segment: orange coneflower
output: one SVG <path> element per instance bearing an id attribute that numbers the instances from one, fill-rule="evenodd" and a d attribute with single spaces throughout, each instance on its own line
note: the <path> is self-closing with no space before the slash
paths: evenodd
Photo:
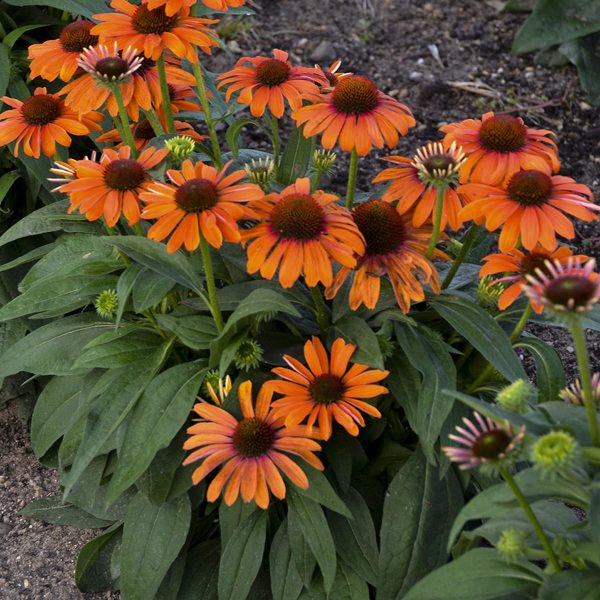
<path id="1" fill-rule="evenodd" d="M 513 174 L 521 169 L 530 169 L 557 172 L 559 168 L 556 143 L 549 137 L 554 135 L 552 131 L 527 128 L 522 119 L 506 114 L 496 114 L 490 112 L 483 115 L 482 120 L 470 119 L 440 127 L 445 134 L 444 142 L 448 145 L 453 142 L 462 147 L 468 157 L 460 171 L 461 183 L 469 181 L 498 185 L 509 180 Z"/>
<path id="2" fill-rule="evenodd" d="M 495 280 L 495 282 L 510 284 L 502 293 L 498 300 L 498 306 L 502 311 L 507 308 L 523 293 L 523 288 L 527 283 L 527 275 L 536 275 L 538 268 L 543 272 L 547 272 L 546 262 L 548 261 L 566 264 L 571 258 L 579 260 L 586 260 L 590 257 L 583 255 L 574 255 L 568 246 L 559 246 L 555 251 L 549 251 L 539 244 L 530 252 L 523 252 L 515 248 L 506 253 L 490 254 L 481 259 L 487 263 L 480 270 L 480 277 L 492 275 L 503 274 L 501 278 Z M 532 306 L 536 313 L 541 313 L 543 307 L 532 302 Z"/>
<path id="3" fill-rule="evenodd" d="M 59 39 L 49 40 L 41 44 L 34 44 L 28 47 L 28 57 L 31 61 L 30 66 L 30 74 L 31 80 L 39 76 L 49 81 L 54 81 L 57 77 L 66 82 L 71 79 L 79 67 L 78 62 L 80 53 L 86 48 L 96 45 L 98 41 L 98 37 L 91 34 L 90 30 L 95 25 L 91 21 L 79 20 L 67 25 L 60 34 Z"/>
<path id="4" fill-rule="evenodd" d="M 40 152 L 51 157 L 56 154 L 56 144 L 69 147 L 71 143 L 71 135 L 88 135 L 91 130 L 101 131 L 99 124 L 103 119 L 103 115 L 98 112 L 90 112 L 83 114 L 78 114 L 66 106 L 63 100 L 55 95 L 47 93 L 46 88 L 36 88 L 34 96 L 24 101 L 6 97 L 0 98 L 1 101 L 14 108 L 0 113 L 0 147 L 15 141 L 14 156 L 18 155 L 19 147 L 22 142 L 25 154 L 36 158 L 40 158 Z"/>
<path id="5" fill-rule="evenodd" d="M 112 228 L 123 214 L 131 226 L 140 221 L 140 205 L 139 198 L 142 191 L 149 189 L 150 179 L 149 170 L 156 166 L 169 152 L 165 149 L 149 148 L 143 151 L 138 159 L 131 158 L 131 148 L 123 147 L 118 150 L 106 149 L 97 163 L 94 156 L 90 159 L 71 161 L 67 164 L 58 161 L 56 169 L 51 170 L 57 175 L 68 175 L 63 179 L 64 183 L 53 190 L 68 194 L 71 203 L 68 213 L 78 210 L 90 221 L 94 221 L 103 216 L 108 226 Z"/>
<path id="6" fill-rule="evenodd" d="M 315 64 L 315 68 L 321 75 L 322 82 L 317 80 L 318 84 L 331 88 L 335 86 L 341 78 L 351 75 L 353 74 L 349 72 L 343 73 L 338 73 L 342 63 L 342 61 L 338 59 L 326 69 L 322 68 L 319 64 Z"/>
<path id="7" fill-rule="evenodd" d="M 406 215 L 400 215 L 391 204 L 382 200 L 374 199 L 359 205 L 353 211 L 354 221 L 366 242 L 366 249 L 354 270 L 344 266 L 338 272 L 331 287 L 325 291 L 328 300 L 334 297 L 348 276 L 353 273 L 353 280 L 349 296 L 349 304 L 353 311 L 363 304 L 370 309 L 374 309 L 379 299 L 382 276 L 388 276 L 400 309 L 405 313 L 409 311 L 411 301 L 422 301 L 425 297 L 423 286 L 429 284 L 435 293 L 440 293 L 440 281 L 438 273 L 431 261 L 426 258 L 428 242 L 431 236 L 431 229 L 415 229 Z M 447 258 L 441 251 L 435 250 L 434 257 Z"/>
<path id="8" fill-rule="evenodd" d="M 119 85 L 125 107 L 130 117 L 136 120 L 139 115 L 139 107 L 148 110 L 151 106 L 151 99 L 145 88 L 134 85 L 131 75 L 139 69 L 142 63 L 142 58 L 137 55 L 137 50 L 128 48 L 122 52 L 118 51 L 115 43 L 112 49 L 102 44 L 92 48 L 88 48 L 81 53 L 78 63 L 85 73 L 62 88 L 58 94 L 65 96 L 65 103 L 69 106 L 81 113 L 100 108 L 105 104 L 111 117 L 118 115 L 118 107 L 113 91 L 113 85 Z"/>
<path id="9" fill-rule="evenodd" d="M 358 435 L 360 425 L 364 428 L 365 422 L 361 412 L 377 418 L 382 416 L 375 407 L 363 400 L 389 393 L 387 387 L 375 384 L 385 378 L 390 372 L 370 369 L 365 365 L 355 363 L 348 370 L 348 364 L 356 349 L 355 344 L 349 344 L 339 337 L 334 341 L 329 358 L 326 348 L 318 338 L 314 337 L 304 344 L 304 354 L 306 365 L 286 354 L 283 358 L 290 368 L 280 367 L 275 368 L 271 371 L 286 381 L 270 380 L 265 384 L 284 397 L 273 402 L 273 412 L 275 418 L 285 419 L 285 425 L 290 427 L 297 426 L 306 419 L 309 432 L 317 421 L 322 440 L 328 440 L 332 433 L 332 421 L 336 421 L 350 434 L 354 436 Z"/>
<path id="10" fill-rule="evenodd" d="M 464 160 L 464 152 L 453 143 L 446 151 L 440 143 L 431 143 L 420 149 L 412 160 L 402 156 L 390 156 L 383 159 L 398 165 L 396 167 L 385 169 L 373 179 L 374 183 L 389 181 L 393 182 L 382 196 L 383 201 L 398 201 L 396 208 L 402 214 L 412 211 L 413 226 L 420 227 L 430 218 L 435 217 L 437 186 L 443 186 L 444 192 L 441 221 L 441 231 L 449 224 L 452 229 L 456 230 L 463 224 L 458 215 L 463 203 L 454 188 L 457 181 L 457 173 Z"/>
<path id="11" fill-rule="evenodd" d="M 230 242 L 239 242 L 241 238 L 237 223 L 247 212 L 244 203 L 262 198 L 264 193 L 259 186 L 249 183 L 238 183 L 247 176 L 244 170 L 238 170 L 226 176 L 226 172 L 230 162 L 220 171 L 201 162 L 194 165 L 191 160 L 185 160 L 182 164 L 181 170 L 167 170 L 167 176 L 172 184 L 155 181 L 151 184 L 148 192 L 140 195 L 146 205 L 141 216 L 146 219 L 157 219 L 148 232 L 148 238 L 160 241 L 171 235 L 167 248 L 168 253 L 176 252 L 183 244 L 188 251 L 194 251 L 200 244 L 201 234 L 212 247 L 220 248 L 224 240 Z"/>
<path id="12" fill-rule="evenodd" d="M 327 149 L 332 149 L 338 140 L 343 151 L 351 151 L 355 149 L 360 156 L 365 156 L 375 146 L 381 149 L 386 143 L 390 148 L 396 145 L 400 135 L 405 135 L 410 127 L 415 126 L 415 121 L 409 108 L 378 90 L 374 83 L 366 77 L 355 75 L 349 75 L 340 79 L 328 94 L 322 94 L 315 104 L 299 108 L 292 115 L 299 125 L 305 124 L 304 133 L 306 137 L 322 134 L 322 146 Z"/>
<path id="13" fill-rule="evenodd" d="M 189 438 L 184 445 L 185 450 L 195 449 L 184 461 L 184 466 L 201 460 L 202 464 L 192 473 L 192 481 L 196 485 L 218 467 L 222 467 L 207 488 L 206 497 L 209 502 L 213 502 L 223 493 L 224 504 L 231 506 L 240 494 L 244 503 L 253 501 L 264 510 L 269 504 L 269 490 L 276 498 L 283 499 L 286 494 L 286 486 L 281 476 L 280 471 L 295 485 L 306 490 L 310 484 L 303 470 L 287 454 L 299 457 L 318 470 L 323 470 L 323 465 L 314 453 L 322 448 L 308 433 L 306 426 L 284 427 L 275 417 L 271 405 L 272 390 L 264 385 L 260 391 L 254 407 L 252 399 L 252 382 L 246 381 L 241 383 L 238 390 L 239 402 L 243 417 L 239 420 L 222 408 L 204 402 L 195 404 L 194 410 L 200 417 L 201 421 L 188 428 Z"/>
<path id="14" fill-rule="evenodd" d="M 364 242 L 348 211 L 337 204 L 337 196 L 318 190 L 311 194 L 309 178 L 301 178 L 280 193 L 273 193 L 249 205 L 262 222 L 250 229 L 242 232 L 243 243 L 253 240 L 247 248 L 247 271 L 251 274 L 258 272 L 266 279 L 272 279 L 279 266 L 279 281 L 283 288 L 292 287 L 299 277 L 304 275 L 307 286 L 314 287 L 320 282 L 327 286 L 333 281 L 332 262 L 336 261 L 351 269 L 356 263 L 355 254 L 361 255 L 364 250 Z"/>
<path id="15" fill-rule="evenodd" d="M 273 52 L 274 59 L 264 56 L 252 57 L 242 57 L 237 62 L 235 68 L 217 77 L 219 81 L 218 87 L 228 86 L 225 99 L 229 103 L 232 93 L 242 90 L 237 100 L 241 104 L 250 105 L 250 112 L 255 118 L 264 115 L 267 105 L 273 117 L 280 118 L 284 113 L 284 98 L 293 110 L 300 108 L 304 96 L 320 93 L 315 81 L 317 74 L 316 69 L 292 66 L 288 59 L 288 53 L 275 48 Z"/>
<path id="16" fill-rule="evenodd" d="M 147 0 L 148 8 L 153 9 L 164 5 L 166 14 L 168 16 L 172 16 L 183 7 L 190 7 L 196 4 L 198 0 Z M 224 12 L 228 10 L 231 7 L 239 7 L 244 5 L 245 0 L 201 0 L 202 4 L 212 9 Z"/>
<path id="17" fill-rule="evenodd" d="M 116 41 L 119 49 L 135 47 L 143 51 L 146 57 L 156 60 L 168 49 L 179 58 L 184 57 L 194 64 L 198 60 L 194 46 L 200 47 L 205 53 L 210 54 L 213 46 L 217 46 L 216 33 L 206 26 L 219 22 L 209 19 L 190 17 L 190 7 L 183 7 L 171 16 L 167 16 L 164 5 L 151 10 L 147 4 L 134 5 L 124 0 L 112 0 L 111 6 L 117 12 L 97 14 L 93 18 L 103 22 L 92 29 L 92 33 L 98 35 L 101 42 Z"/>
<path id="18" fill-rule="evenodd" d="M 472 219 L 479 223 L 484 222 L 489 232 L 503 226 L 499 237 L 499 248 L 503 253 L 515 248 L 520 238 L 523 245 L 527 250 L 532 250 L 539 243 L 548 250 L 553 250 L 557 246 L 556 233 L 571 240 L 575 234 L 572 222 L 562 213 L 566 213 L 585 221 L 592 221 L 597 217 L 592 211 L 600 208 L 591 202 L 593 195 L 588 187 L 564 176 L 552 176 L 543 171 L 533 170 L 523 170 L 515 172 L 504 187 L 475 183 L 471 183 L 460 186 L 457 191 L 469 202 L 460 211 L 459 217 L 465 221 Z"/>

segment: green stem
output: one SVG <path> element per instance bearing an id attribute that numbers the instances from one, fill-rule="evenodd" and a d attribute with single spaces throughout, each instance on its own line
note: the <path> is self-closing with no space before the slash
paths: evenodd
<path id="1" fill-rule="evenodd" d="M 204 114 L 212 146 L 214 162 L 217 169 L 219 170 L 223 167 L 223 162 L 219 143 L 215 128 L 215 123 L 212 116 L 204 79 L 204 75 L 199 60 L 195 63 L 192 63 L 192 68 L 196 81 L 201 104 Z"/>
<path id="2" fill-rule="evenodd" d="M 139 222 L 137 223 L 135 223 L 132 227 L 134 230 L 136 234 L 136 235 L 145 237 L 147 235 Z"/>
<path id="3" fill-rule="evenodd" d="M 516 481 L 511 474 L 504 466 L 499 469 L 501 473 L 530 522 L 548 557 L 550 563 L 554 572 L 560 572 L 561 568 L 558 558 L 549 540 L 538 519 Z"/>
<path id="4" fill-rule="evenodd" d="M 163 135 L 165 132 L 163 127 L 154 109 L 152 107 L 149 111 L 145 111 L 145 115 L 152 128 L 154 132 L 157 136 Z"/>
<path id="5" fill-rule="evenodd" d="M 309 288 L 315 305 L 317 321 L 323 338 L 326 338 L 329 327 L 326 304 L 317 285 L 316 287 Z"/>
<path id="6" fill-rule="evenodd" d="M 348 174 L 348 178 L 346 200 L 346 208 L 350 211 L 353 207 L 356 183 L 358 168 L 358 154 L 355 147 L 351 152 L 349 169 Z"/>
<path id="7" fill-rule="evenodd" d="M 525 327 L 531 315 L 532 311 L 531 305 L 528 303 L 522 314 L 520 319 L 510 335 L 510 340 L 512 344 L 517 340 Z M 469 394 L 476 390 L 482 383 L 486 381 L 494 369 L 491 364 L 488 364 L 480 374 L 467 389 L 467 393 Z"/>
<path id="8" fill-rule="evenodd" d="M 280 139 L 279 135 L 278 120 L 275 116 L 271 115 L 271 123 L 273 146 L 274 168 L 275 176 L 277 177 L 279 166 Z"/>
<path id="9" fill-rule="evenodd" d="M 157 61 L 156 64 L 159 78 L 162 100 L 162 106 L 164 110 L 167 130 L 167 133 L 175 133 L 174 121 L 172 111 L 171 102 L 166 74 L 164 52 Z"/>
<path id="10" fill-rule="evenodd" d="M 473 224 L 465 235 L 463 244 L 459 253 L 445 277 L 441 287 L 445 290 L 449 286 L 456 274 L 460 266 L 469 253 L 479 231 L 479 225 Z"/>
<path id="11" fill-rule="evenodd" d="M 131 148 L 131 154 L 135 159 L 138 155 L 138 151 L 136 147 L 127 112 L 123 100 L 120 87 L 118 84 L 112 85 L 112 92 L 115 98 L 117 105 L 122 129 L 121 133 L 123 142 Z"/>
<path id="12" fill-rule="evenodd" d="M 596 410 L 596 406 L 593 398 L 590 367 L 585 335 L 579 316 L 575 316 L 570 328 L 576 352 L 580 374 L 580 379 L 583 392 L 583 402 L 586 409 L 593 446 L 600 446 L 600 439 L 598 429 Z"/>
<path id="13" fill-rule="evenodd" d="M 216 292 L 216 288 L 209 246 L 203 234 L 200 231 L 200 246 L 204 267 L 206 283 L 212 315 L 220 333 L 224 328 L 224 324 L 221 312 L 218 303 Z"/>
<path id="14" fill-rule="evenodd" d="M 434 222 L 433 229 L 426 255 L 426 258 L 430 260 L 432 259 L 439 239 L 443 209 L 445 187 L 444 185 L 436 186 L 436 201 Z"/>

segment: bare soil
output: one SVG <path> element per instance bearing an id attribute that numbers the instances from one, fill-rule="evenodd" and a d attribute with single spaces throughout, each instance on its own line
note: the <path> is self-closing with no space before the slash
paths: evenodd
<path id="1" fill-rule="evenodd" d="M 438 0 L 432 3 L 415 0 L 262 0 L 253 3 L 258 15 L 247 20 L 243 28 L 232 27 L 227 17 L 221 31 L 228 31 L 229 45 L 234 57 L 270 52 L 274 48 L 286 49 L 296 63 L 328 65 L 338 58 L 343 59 L 343 69 L 370 77 L 386 92 L 410 106 L 419 124 L 391 153 L 411 156 L 419 145 L 437 139 L 440 124 L 479 116 L 486 111 L 511 111 L 532 126 L 552 129 L 558 133 L 563 173 L 600 191 L 599 109 L 590 107 L 580 89 L 573 67 L 551 68 L 535 65 L 531 56 L 515 57 L 510 54 L 511 39 L 526 16 L 499 13 L 483 0 Z M 46 525 L 19 517 L 17 512 L 33 499 L 58 494 L 58 481 L 54 472 L 39 465 L 31 450 L 25 423 L 17 414 L 14 402 L 0 413 L 0 597 L 63 600 L 82 598 L 105 599 L 115 595 L 81 595 L 73 584 L 74 562 L 81 546 L 94 536 L 94 532 Z M 569 336 L 561 330 L 537 326 L 531 329 L 561 353 L 571 379 L 575 371 L 575 359 Z M 577 225 L 576 248 L 598 259 L 600 254 L 600 223 Z M 373 176 L 384 166 L 378 158 L 387 152 L 374 153 L 360 162 L 359 189 L 366 191 Z M 345 157 L 340 157 L 337 170 L 330 180 L 331 187 L 342 193 L 345 186 Z M 595 370 L 600 370 L 600 333 L 588 334 Z M 211 60 L 208 67 L 215 71 L 229 68 L 232 60 L 222 53 Z M 246 133 L 248 145 L 262 147 L 267 141 L 254 133 Z M 3 390 L 4 398 L 22 395 L 20 388 Z M 27 394 L 15 402 L 27 402 Z"/>

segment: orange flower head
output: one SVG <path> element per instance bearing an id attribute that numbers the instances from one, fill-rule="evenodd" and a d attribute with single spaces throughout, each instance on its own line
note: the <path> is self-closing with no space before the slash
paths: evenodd
<path id="1" fill-rule="evenodd" d="M 449 145 L 454 142 L 463 148 L 467 155 L 467 159 L 461 169 L 460 176 L 461 183 L 472 182 L 499 185 L 507 182 L 513 174 L 521 169 L 558 172 L 559 166 L 556 143 L 552 139 L 553 131 L 528 128 L 521 119 L 507 114 L 495 114 L 490 112 L 483 115 L 482 120 L 468 119 L 459 123 L 454 123 L 441 127 L 441 131 L 445 133 L 444 144 Z"/>
<path id="2" fill-rule="evenodd" d="M 361 255 L 364 250 L 364 242 L 348 211 L 337 204 L 337 196 L 318 190 L 311 193 L 309 178 L 301 178 L 280 193 L 272 193 L 258 201 L 250 203 L 250 207 L 261 221 L 258 225 L 242 232 L 243 243 L 253 240 L 248 246 L 247 253 L 248 257 L 247 270 L 250 275 L 259 271 L 263 278 L 272 279 L 279 267 L 279 281 L 283 288 L 291 288 L 302 274 L 308 286 L 313 288 L 321 281 L 326 287 L 333 282 L 332 262 L 336 261 L 350 269 L 356 265 L 355 253 Z"/>
<path id="3" fill-rule="evenodd" d="M 59 39 L 49 40 L 41 44 L 32 44 L 28 50 L 28 57 L 31 61 L 30 66 L 30 78 L 33 79 L 39 76 L 49 81 L 53 81 L 58 77 L 65 82 L 69 81 L 79 68 L 78 60 L 81 52 L 86 48 L 95 46 L 98 42 L 98 37 L 91 34 L 91 29 L 95 24 L 85 19 L 69 23 L 60 34 Z"/>
<path id="4" fill-rule="evenodd" d="M 164 6 L 166 15 L 171 16 L 175 14 L 184 7 L 191 7 L 197 3 L 197 0 L 147 0 L 148 8 L 152 10 L 161 6 Z M 225 12 L 231 7 L 239 7 L 244 5 L 245 0 L 201 0 L 204 5 L 214 10 Z"/>
<path id="5" fill-rule="evenodd" d="M 491 254 L 481 259 L 486 262 L 480 271 L 480 277 L 502 274 L 501 278 L 495 280 L 496 282 L 509 284 L 498 299 L 498 306 L 501 310 L 505 310 L 522 294 L 523 288 L 527 283 L 527 276 L 537 274 L 538 270 L 547 275 L 549 275 L 546 264 L 549 260 L 552 263 L 558 262 L 565 265 L 572 259 L 580 261 L 584 261 L 590 258 L 585 255 L 574 255 L 568 246 L 559 246 L 555 251 L 549 251 L 539 244 L 530 252 L 523 252 L 515 248 L 506 253 Z M 541 313 L 543 309 L 542 305 L 532 301 L 532 307 L 537 314 Z"/>
<path id="6" fill-rule="evenodd" d="M 535 275 L 527 275 L 528 285 L 523 287 L 532 304 L 540 305 L 561 316 L 588 312 L 600 299 L 600 276 L 595 270 L 595 259 L 590 259 L 585 263 L 571 256 L 565 265 L 558 261 L 553 263 L 549 261 L 546 262 L 545 271 L 538 269 Z"/>
<path id="7" fill-rule="evenodd" d="M 72 141 L 69 134 L 81 136 L 88 135 L 91 130 L 98 131 L 102 130 L 99 124 L 103 119 L 103 115 L 98 112 L 89 112 L 82 114 L 78 114 L 66 106 L 63 100 L 55 95 L 47 93 L 46 88 L 36 88 L 33 97 L 23 101 L 3 96 L 0 100 L 12 108 L 0 114 L 0 147 L 15 141 L 14 156 L 18 155 L 21 142 L 25 154 L 39 159 L 41 153 L 50 157 L 56 155 L 56 144 L 68 147 Z"/>
<path id="8" fill-rule="evenodd" d="M 415 121 L 409 108 L 392 98 L 380 92 L 372 81 L 365 77 L 357 75 L 349 75 L 339 79 L 329 93 L 322 93 L 315 103 L 295 110 L 292 116 L 296 121 L 298 126 L 304 125 L 304 135 L 308 137 L 322 133 L 322 146 L 327 149 L 332 149 L 338 140 L 343 151 L 351 151 L 355 149 L 360 156 L 365 156 L 375 146 L 381 149 L 386 143 L 390 148 L 396 145 L 400 135 L 406 135 L 409 128 L 415 126 Z"/>
<path id="9" fill-rule="evenodd" d="M 389 372 L 369 368 L 365 365 L 357 363 L 348 368 L 349 362 L 356 349 L 356 345 L 347 343 L 341 338 L 335 339 L 329 356 L 322 342 L 315 337 L 305 343 L 304 349 L 305 365 L 287 354 L 282 357 L 290 368 L 280 367 L 275 368 L 271 371 L 284 380 L 270 380 L 264 385 L 284 396 L 272 403 L 274 416 L 285 420 L 285 425 L 289 427 L 297 426 L 306 419 L 309 433 L 317 421 L 321 436 L 324 441 L 331 437 L 333 421 L 337 422 L 351 435 L 356 436 L 365 423 L 362 413 L 377 418 L 381 417 L 380 412 L 371 404 L 363 400 L 389 393 L 388 389 L 376 383 L 388 376 Z"/>
<path id="10" fill-rule="evenodd" d="M 124 49 L 130 46 L 143 50 L 145 57 L 156 60 L 168 49 L 177 57 L 184 57 L 192 63 L 198 61 L 194 46 L 201 48 L 206 54 L 211 54 L 213 47 L 218 45 L 216 33 L 206 26 L 219 22 L 214 20 L 191 17 L 189 6 L 182 6 L 175 14 L 167 15 L 165 5 L 150 9 L 146 3 L 135 5 L 125 0 L 112 0 L 111 6 L 116 12 L 93 15 L 95 19 L 102 22 L 92 29 L 92 33 L 99 36 L 101 43 L 116 41 L 119 49 Z"/>
<path id="11" fill-rule="evenodd" d="M 123 147 L 118 150 L 105 149 L 98 162 L 93 158 L 69 162 L 72 173 L 64 179 L 64 183 L 54 190 L 68 194 L 71 204 L 68 213 L 78 210 L 90 221 L 94 221 L 103 216 L 108 227 L 114 227 L 122 214 L 132 226 L 140 221 L 140 193 L 149 188 L 150 182 L 149 170 L 162 161 L 169 152 L 165 149 L 148 148 L 136 159 L 131 158 L 131 151 L 129 147 Z M 58 162 L 52 172 L 59 175 L 65 175 L 65 163 Z"/>
<path id="12" fill-rule="evenodd" d="M 592 193 L 588 187 L 564 176 L 550 175 L 546 172 L 535 170 L 522 170 L 513 174 L 504 186 L 475 183 L 464 184 L 458 188 L 458 192 L 468 203 L 460 210 L 459 217 L 464 221 L 472 219 L 479 223 L 483 223 L 490 232 L 502 227 L 499 239 L 499 247 L 502 252 L 506 252 L 516 247 L 520 236 L 521 242 L 527 250 L 532 250 L 539 243 L 548 250 L 554 250 L 557 245 L 556 234 L 571 240 L 575 234 L 572 222 L 563 213 L 567 214 L 586 221 L 591 221 L 597 218 L 593 211 L 599 210 L 598 206 L 592 202 Z"/>
<path id="13" fill-rule="evenodd" d="M 341 78 L 345 77 L 353 74 L 348 72 L 346 73 L 337 73 L 341 67 L 342 61 L 337 59 L 335 62 L 330 65 L 327 69 L 323 69 L 320 65 L 316 64 L 315 69 L 321 74 L 322 84 L 324 86 L 331 88 L 335 87 Z M 321 82 L 317 81 L 317 83 L 321 83 Z"/>
<path id="14" fill-rule="evenodd" d="M 397 202 L 396 208 L 402 215 L 412 211 L 413 226 L 420 227 L 427 221 L 432 219 L 435 214 L 437 186 L 444 186 L 444 198 L 441 222 L 442 231 L 449 224 L 452 229 L 457 230 L 463 224 L 458 215 L 462 205 L 460 198 L 455 190 L 458 170 L 464 161 L 464 152 L 453 143 L 447 150 L 439 142 L 428 144 L 419 150 L 412 160 L 399 156 L 391 156 L 384 159 L 397 165 L 392 168 L 385 169 L 373 179 L 374 183 L 392 181 L 382 198 L 384 201 Z"/>
<path id="15" fill-rule="evenodd" d="M 135 119 L 139 117 L 139 107 L 148 110 L 151 106 L 150 97 L 145 94 L 135 85 L 132 75 L 138 71 L 142 64 L 142 57 L 137 55 L 137 50 L 129 48 L 123 51 L 119 51 L 115 42 L 112 49 L 100 43 L 97 47 L 85 49 L 81 54 L 78 62 L 84 73 L 61 89 L 58 95 L 65 96 L 65 104 L 81 113 L 97 109 L 106 104 L 109 114 L 114 117 L 118 115 L 118 107 L 113 91 L 115 85 L 119 85 L 124 104 L 130 117 Z"/>
<path id="16" fill-rule="evenodd" d="M 230 242 L 239 242 L 241 238 L 237 221 L 250 213 L 243 204 L 263 198 L 264 193 L 257 185 L 249 183 L 239 183 L 247 175 L 242 169 L 226 175 L 230 162 L 220 171 L 201 162 L 193 164 L 191 160 L 185 160 L 182 164 L 181 170 L 167 170 L 167 176 L 171 183 L 153 182 L 141 197 L 146 204 L 142 214 L 144 219 L 157 219 L 148 232 L 148 238 L 160 241 L 171 235 L 167 248 L 168 253 L 175 253 L 183 244 L 188 251 L 198 249 L 201 234 L 212 247 L 220 248 L 224 240 Z"/>
<path id="17" fill-rule="evenodd" d="M 380 293 L 381 278 L 387 275 L 390 281 L 400 309 L 405 313 L 409 311 L 411 301 L 422 301 L 425 297 L 423 286 L 429 284 L 435 293 L 440 292 L 440 280 L 436 269 L 426 256 L 428 242 L 431 235 L 431 229 L 415 229 L 406 215 L 401 215 L 390 203 L 376 199 L 357 205 L 353 212 L 353 218 L 366 243 L 366 250 L 354 270 L 344 266 L 337 273 L 333 283 L 326 291 L 326 298 L 332 300 L 348 276 L 352 273 L 353 280 L 349 296 L 349 304 L 353 311 L 363 304 L 370 309 L 376 308 Z M 437 249 L 434 256 L 441 258 L 447 257 Z"/>
<path id="18" fill-rule="evenodd" d="M 265 386 L 261 388 L 254 407 L 252 399 L 252 384 L 248 380 L 239 385 L 238 394 L 242 417 L 239 421 L 223 408 L 202 402 L 194 405 L 194 411 L 201 420 L 187 429 L 190 436 L 184 445 L 184 450 L 193 450 L 182 464 L 187 465 L 202 461 L 201 465 L 192 473 L 192 481 L 196 485 L 216 469 L 221 468 L 207 488 L 206 497 L 209 502 L 215 502 L 222 493 L 226 505 L 231 506 L 240 495 L 245 503 L 254 501 L 260 508 L 267 509 L 270 500 L 269 492 L 278 499 L 285 499 L 286 489 L 281 473 L 302 490 L 310 486 L 306 475 L 300 466 L 287 455 L 295 455 L 316 469 L 323 470 L 323 464 L 314 453 L 320 451 L 321 447 L 309 434 L 306 427 L 283 427 L 281 421 L 277 420 L 271 407 L 272 390 Z"/>
<path id="19" fill-rule="evenodd" d="M 255 117 L 263 116 L 268 106 L 270 113 L 277 118 L 281 118 L 284 113 L 284 99 L 288 102 L 293 111 L 301 107 L 303 98 L 311 94 L 318 94 L 319 90 L 315 82 L 318 72 L 314 69 L 294 66 L 288 61 L 288 53 L 276 48 L 273 52 L 273 58 L 262 56 L 240 58 L 233 69 L 217 77 L 219 88 L 227 86 L 226 99 L 228 103 L 233 93 L 241 90 L 237 103 L 249 105 L 251 114 Z"/>

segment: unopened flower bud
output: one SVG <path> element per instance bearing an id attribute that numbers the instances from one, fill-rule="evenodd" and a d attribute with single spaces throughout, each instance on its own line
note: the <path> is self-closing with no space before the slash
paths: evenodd
<path id="1" fill-rule="evenodd" d="M 246 372 L 256 368 L 259 366 L 263 356 L 263 350 L 259 343 L 252 339 L 249 339 L 242 342 L 235 353 L 234 360 L 235 366 L 240 370 L 246 371 Z"/>
<path id="2" fill-rule="evenodd" d="M 108 289 L 100 293 L 97 297 L 94 304 L 98 315 L 105 319 L 112 319 L 112 318 L 118 307 L 118 296 L 116 291 Z"/>
<path id="3" fill-rule="evenodd" d="M 497 544 L 497 549 L 503 558 L 508 561 L 513 561 L 523 557 L 526 551 L 526 543 L 525 545 L 526 532 L 512 528 L 502 531 L 502 533 Z"/>
<path id="4" fill-rule="evenodd" d="M 569 469 L 573 464 L 578 448 L 575 438 L 568 432 L 561 430 L 556 430 L 548 433 L 538 439 L 532 447 L 531 458 L 536 467 L 549 474 L 557 474 Z"/>
<path id="5" fill-rule="evenodd" d="M 536 395 L 536 390 L 531 383 L 523 379 L 519 379 L 504 388 L 498 393 L 496 399 L 497 403 L 505 410 L 521 414 L 527 412 L 530 402 L 534 400 Z"/>
<path id="6" fill-rule="evenodd" d="M 190 157 L 195 150 L 195 142 L 190 136 L 176 136 L 165 141 L 165 148 L 168 149 L 173 158 L 177 159 L 178 161 L 182 161 Z"/>

